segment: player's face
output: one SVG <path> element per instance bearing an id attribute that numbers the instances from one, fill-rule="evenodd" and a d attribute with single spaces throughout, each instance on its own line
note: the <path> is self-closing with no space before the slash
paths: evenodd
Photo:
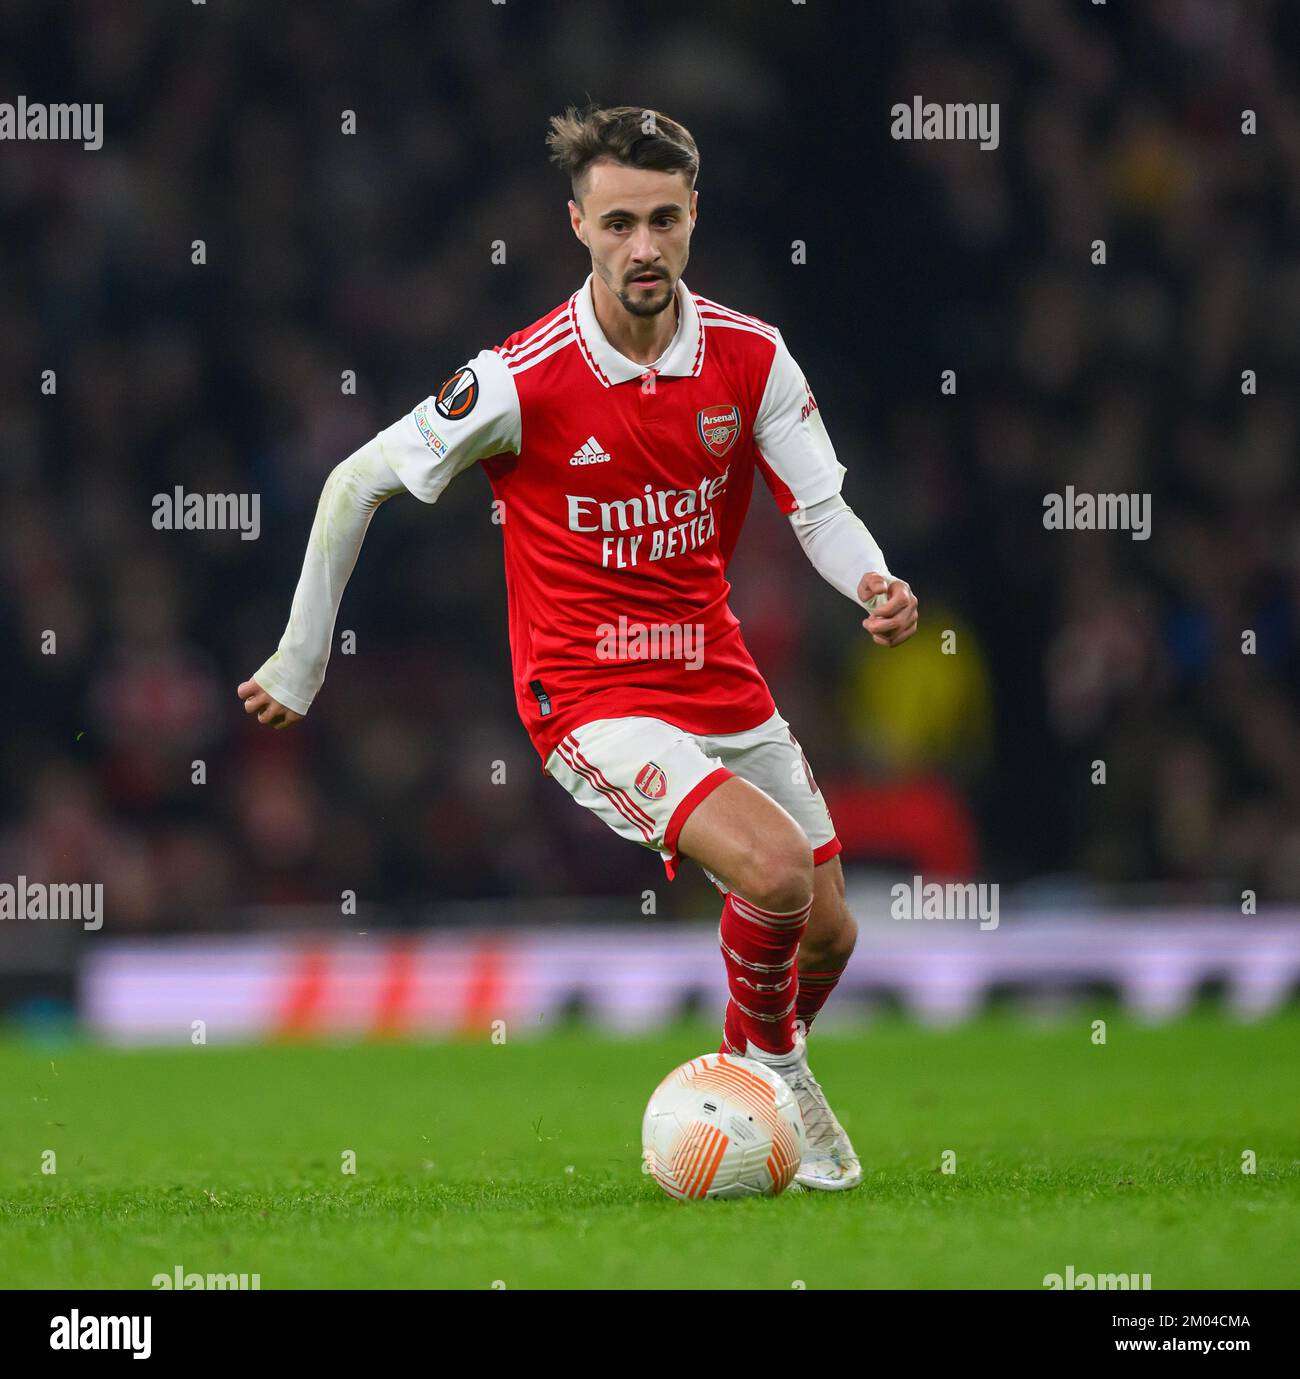
<path id="1" fill-rule="evenodd" d="M 689 242 L 696 215 L 697 193 L 689 189 L 684 174 L 632 168 L 612 163 L 598 163 L 589 170 L 582 205 L 569 201 L 573 230 L 590 250 L 594 271 L 630 314 L 646 317 L 657 315 L 670 305 L 689 256 Z"/>

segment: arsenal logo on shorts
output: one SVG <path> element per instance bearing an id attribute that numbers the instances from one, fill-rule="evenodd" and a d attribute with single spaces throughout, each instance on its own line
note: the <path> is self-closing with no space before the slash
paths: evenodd
<path id="1" fill-rule="evenodd" d="M 666 776 L 663 770 L 653 762 L 647 762 L 638 772 L 634 782 L 636 789 L 649 800 L 660 800 L 665 796 L 667 787 Z"/>
<path id="2" fill-rule="evenodd" d="M 739 409 L 734 405 L 720 405 L 703 409 L 698 413 L 697 428 L 701 441 L 714 456 L 721 457 L 732 447 L 740 431 Z"/>

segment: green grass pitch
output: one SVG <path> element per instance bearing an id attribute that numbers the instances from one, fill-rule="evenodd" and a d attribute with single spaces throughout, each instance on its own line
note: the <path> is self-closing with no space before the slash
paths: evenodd
<path id="1" fill-rule="evenodd" d="M 851 1034 L 813 1033 L 811 1059 L 864 1160 L 865 1184 L 852 1194 L 790 1194 L 774 1202 L 672 1203 L 639 1168 L 639 1123 L 648 1092 L 671 1067 L 718 1044 L 713 1025 L 680 1025 L 649 1038 L 616 1041 L 568 1028 L 543 1039 L 473 1042 L 115 1051 L 0 1041 L 0 1287 L 148 1287 L 159 1272 L 259 1273 L 262 1287 L 606 1288 L 1039 1288 L 1049 1272 L 1150 1273 L 1153 1288 L 1295 1288 L 1300 1281 L 1300 1016 L 1296 1011 L 1249 1026 L 1206 1012 L 1154 1030 L 1114 1015 L 1104 1047 L 1091 1043 L 1092 1012 L 1049 1024 L 1002 1013 L 941 1033 L 889 1017 Z M 956 1153 L 956 1173 L 939 1171 L 944 1150 Z M 56 1152 L 57 1173 L 41 1172 L 45 1150 Z M 356 1174 L 342 1172 L 345 1150 L 356 1153 Z M 1242 1173 L 1243 1152 L 1256 1154 L 1256 1172 Z"/>

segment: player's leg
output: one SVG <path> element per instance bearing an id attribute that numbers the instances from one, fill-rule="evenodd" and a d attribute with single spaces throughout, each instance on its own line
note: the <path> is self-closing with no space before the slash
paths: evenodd
<path id="1" fill-rule="evenodd" d="M 813 853 L 804 830 L 790 814 L 753 783 L 736 778 L 720 759 L 705 751 L 696 737 L 655 718 L 630 717 L 593 721 L 566 735 L 547 762 L 547 770 L 577 799 L 621 835 L 663 852 L 671 876 L 678 851 L 696 859 L 728 889 L 719 930 L 739 1051 L 786 1057 L 795 1050 L 796 957 L 813 899 Z"/>
<path id="2" fill-rule="evenodd" d="M 777 911 L 788 911 L 807 908 L 813 899 L 814 873 L 811 848 L 799 824 L 780 806 L 751 782 L 734 775 L 697 806 L 679 830 L 678 848 L 756 906 Z"/>
<path id="3" fill-rule="evenodd" d="M 772 1063 L 796 1094 L 808 1139 L 796 1180 L 805 1186 L 825 1190 L 846 1190 L 861 1182 L 861 1166 L 852 1145 L 809 1066 L 806 1053 L 805 1033 L 837 982 L 856 940 L 856 926 L 846 904 L 838 841 L 828 811 L 800 747 L 778 713 L 769 722 L 748 733 L 706 739 L 704 745 L 739 776 L 753 784 L 801 825 L 814 860 L 814 895 L 809 921 L 798 952 L 795 1041 L 791 1054 L 773 1061 L 753 1046 L 742 1045 L 743 1032 L 734 999 L 729 1003 L 724 1024 L 723 1051 L 744 1052 Z"/>
<path id="4" fill-rule="evenodd" d="M 799 951 L 796 1017 L 806 1030 L 831 994 L 852 952 L 857 928 L 845 901 L 843 874 L 838 858 L 840 847 L 829 812 L 801 747 L 778 712 L 758 728 L 742 733 L 705 738 L 705 749 L 781 807 L 799 825 L 811 846 L 814 864 L 814 892 L 812 908 Z M 729 1006 L 724 1022 L 723 1051 L 743 1052 L 738 1012 Z M 726 879 L 707 867 L 722 890 L 726 888 Z"/>
<path id="5" fill-rule="evenodd" d="M 663 721 L 645 716 L 593 721 L 566 735 L 545 765 L 548 772 L 620 835 L 662 852 L 671 878 L 680 851 L 693 858 L 729 887 L 719 933 L 743 1053 L 750 1044 L 775 1057 L 788 1055 L 793 1048 L 797 977 L 794 963 L 813 897 L 813 856 L 804 832 L 790 815 L 753 785 L 739 779 L 694 736 Z"/>
<path id="6" fill-rule="evenodd" d="M 846 903 L 844 878 L 840 859 L 837 854 L 817 865 L 814 871 L 814 895 L 808 923 L 798 954 L 798 988 L 796 1016 L 806 1033 L 838 982 L 852 954 L 857 939 L 857 925 Z"/>
<path id="7" fill-rule="evenodd" d="M 813 874 L 813 899 L 808 921 L 797 955 L 798 986 L 795 1011 L 796 1025 L 806 1034 L 838 983 L 855 947 L 857 936 L 857 924 L 847 904 L 842 866 L 837 855 L 817 865 Z M 743 1052 L 739 1014 L 730 1005 L 724 1020 L 724 1036 L 721 1051 Z"/>
<path id="8" fill-rule="evenodd" d="M 797 987 L 796 959 L 808 919 L 814 888 L 812 850 L 802 829 L 790 815 L 752 783 L 734 776 L 699 803 L 681 827 L 677 846 L 727 887 L 718 934 L 729 984 L 727 1045 L 739 1053 L 788 1057 L 794 1052 Z"/>

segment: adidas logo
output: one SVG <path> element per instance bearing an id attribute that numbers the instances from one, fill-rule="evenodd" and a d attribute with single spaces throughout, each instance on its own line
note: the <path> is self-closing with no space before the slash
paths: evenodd
<path id="1" fill-rule="evenodd" d="M 587 439 L 571 458 L 569 462 L 571 466 L 580 466 L 610 462 L 611 458 L 610 454 L 601 447 L 594 435 Z"/>

